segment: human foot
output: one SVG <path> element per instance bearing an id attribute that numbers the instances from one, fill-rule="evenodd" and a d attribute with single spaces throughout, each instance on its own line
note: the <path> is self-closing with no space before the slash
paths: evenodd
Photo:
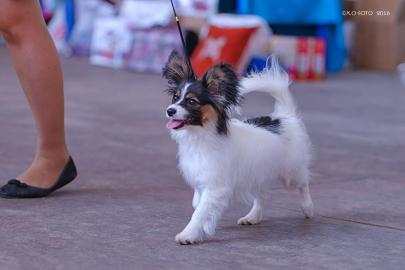
<path id="1" fill-rule="evenodd" d="M 38 198 L 45 197 L 49 195 L 55 191 L 63 187 L 73 181 L 77 176 L 77 170 L 73 160 L 70 157 L 69 159 L 56 180 L 49 188 L 42 188 L 26 184 L 16 179 L 11 180 L 5 185 L 0 188 L 0 197 L 9 199 L 14 198 Z"/>
<path id="2" fill-rule="evenodd" d="M 64 168 L 69 160 L 69 156 L 67 153 L 58 155 L 45 157 L 36 157 L 30 167 L 24 172 L 17 177 L 17 179 L 26 184 L 30 186 L 41 188 L 49 188 L 53 186 Z"/>

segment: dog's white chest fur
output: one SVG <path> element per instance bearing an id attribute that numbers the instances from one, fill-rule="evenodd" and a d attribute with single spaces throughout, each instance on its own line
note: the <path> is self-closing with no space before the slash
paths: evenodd
<path id="1" fill-rule="evenodd" d="M 179 168 L 184 177 L 186 182 L 193 188 L 197 188 L 205 185 L 212 181 L 218 181 L 218 172 L 224 171 L 225 167 L 227 167 L 231 160 L 224 160 L 223 158 L 226 151 L 226 146 L 228 142 L 227 138 L 216 138 L 216 136 L 209 135 L 208 137 L 204 137 L 185 135 L 178 141 L 179 151 L 178 155 L 179 161 Z M 225 178 L 225 175 L 221 176 Z"/>

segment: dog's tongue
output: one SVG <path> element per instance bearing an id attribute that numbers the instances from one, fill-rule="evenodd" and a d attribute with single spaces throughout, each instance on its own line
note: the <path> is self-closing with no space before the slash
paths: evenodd
<path id="1" fill-rule="evenodd" d="M 171 119 L 166 125 L 167 128 L 169 129 L 173 129 L 177 128 L 183 124 L 183 121 L 181 120 L 175 120 Z"/>

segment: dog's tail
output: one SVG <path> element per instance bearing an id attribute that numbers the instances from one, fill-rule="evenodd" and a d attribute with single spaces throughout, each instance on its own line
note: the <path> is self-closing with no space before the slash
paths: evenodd
<path id="1" fill-rule="evenodd" d="M 263 71 L 259 72 L 253 72 L 241 80 L 241 94 L 244 95 L 248 93 L 256 91 L 268 93 L 276 100 L 274 113 L 281 116 L 294 116 L 296 113 L 296 108 L 292 97 L 290 93 L 288 88 L 290 83 L 288 75 L 280 66 L 276 57 L 272 56 L 271 59 L 271 66 L 269 69 L 268 65 Z"/>

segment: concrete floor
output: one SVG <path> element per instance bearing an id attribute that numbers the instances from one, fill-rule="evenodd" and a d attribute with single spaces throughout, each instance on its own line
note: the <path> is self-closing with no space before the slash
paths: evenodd
<path id="1" fill-rule="evenodd" d="M 165 125 L 164 110 L 169 98 L 162 93 L 165 83 L 159 76 L 124 72 L 90 66 L 86 61 L 75 59 L 64 60 L 67 109 L 67 129 L 69 144 L 80 171 L 80 177 L 72 184 L 48 198 L 32 200 L 0 200 L 0 270 L 33 269 L 271 269 L 405 269 L 405 91 L 394 74 L 363 72 L 341 72 L 320 83 L 294 83 L 292 89 L 314 144 L 315 157 L 312 190 L 316 211 L 315 219 L 305 220 L 299 209 L 298 194 L 275 186 L 262 224 L 250 227 L 237 226 L 235 221 L 249 209 L 244 206 L 232 207 L 221 220 L 215 239 L 193 246 L 177 246 L 173 238 L 187 222 L 192 212 L 191 202 L 192 194 L 181 178 L 176 167 L 176 146 L 169 138 Z M 0 47 L 0 178 L 2 183 L 13 177 L 29 164 L 35 145 L 32 119 L 4 48 Z M 246 99 L 245 111 L 249 116 L 271 111 L 271 99 L 265 95 L 253 94 Z"/>

